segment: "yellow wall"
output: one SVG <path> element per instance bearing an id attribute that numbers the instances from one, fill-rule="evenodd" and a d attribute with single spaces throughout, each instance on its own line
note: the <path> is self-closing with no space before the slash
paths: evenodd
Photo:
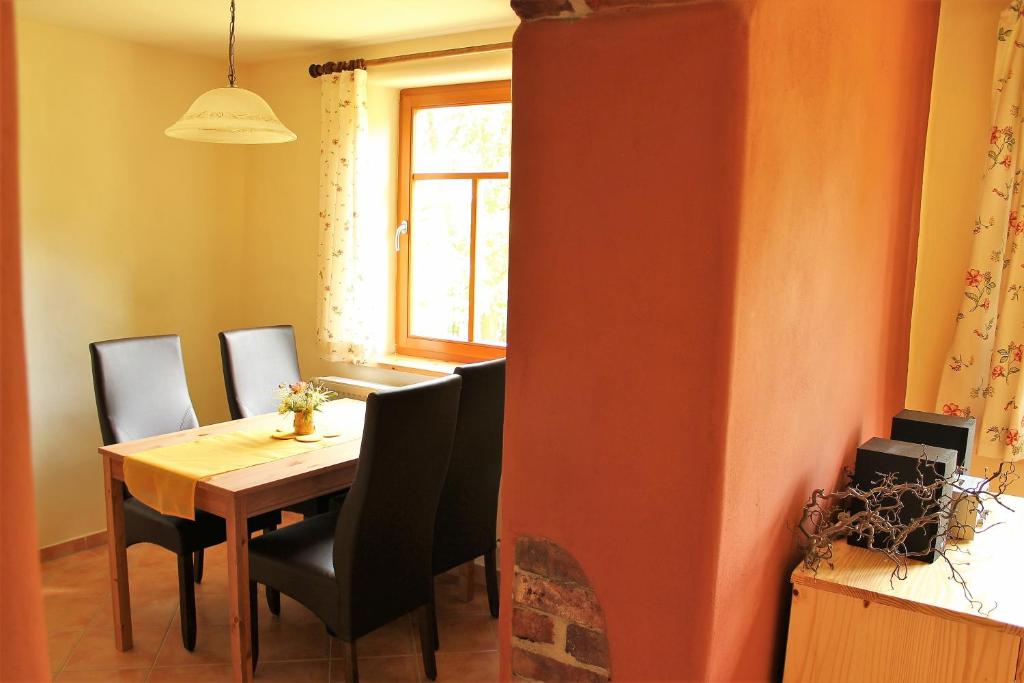
<path id="1" fill-rule="evenodd" d="M 287 321 L 294 323 L 303 374 L 328 374 L 399 383 L 411 378 L 381 371 L 320 361 L 314 338 L 315 308 L 313 301 L 317 238 L 320 83 L 305 74 L 310 63 L 423 52 L 462 46 L 510 41 L 512 27 L 328 52 L 323 51 L 244 67 L 239 78 L 271 103 L 279 117 L 299 136 L 297 141 L 270 149 L 254 150 L 247 163 L 245 217 L 245 261 L 251 273 L 249 296 L 243 303 L 243 312 L 250 325 Z M 495 52 L 370 67 L 367 78 L 370 149 L 363 161 L 368 161 L 369 181 L 361 187 L 360 215 L 392 254 L 397 210 L 397 119 L 400 88 L 511 78 L 511 51 Z M 388 303 L 389 332 L 393 338 L 393 304 Z M 390 259 L 388 282 L 393 283 L 394 258 Z M 277 282 L 259 274 L 273 274 Z"/>
<path id="2" fill-rule="evenodd" d="M 95 449 L 100 443 L 87 343 L 108 338 L 177 332 L 181 334 L 191 390 L 200 419 L 209 423 L 227 417 L 215 332 L 241 323 L 238 303 L 244 296 L 238 282 L 245 150 L 226 146 L 190 144 L 165 137 L 162 130 L 181 115 L 196 95 L 223 80 L 223 63 L 21 20 L 17 25 L 25 304 L 33 445 L 40 541 L 43 547 L 105 528 L 100 459 Z"/>
<path id="3" fill-rule="evenodd" d="M 320 362 L 314 342 L 319 133 L 319 83 L 304 73 L 309 62 L 399 54 L 510 40 L 512 28 L 476 32 L 239 66 L 239 84 L 261 93 L 299 138 L 293 143 L 252 148 L 191 143 L 166 138 L 162 130 L 179 117 L 198 94 L 223 82 L 223 60 L 201 58 L 22 19 L 17 24 L 24 266 L 29 374 L 40 543 L 45 546 L 105 529 L 100 461 L 95 449 L 100 442 L 87 347 L 92 340 L 163 333 L 181 334 L 190 388 L 200 420 L 205 424 L 227 418 L 216 332 L 227 328 L 282 323 L 295 324 L 304 375 L 333 374 L 402 383 L 422 378 Z M 369 80 L 371 178 L 362 211 L 389 244 L 394 230 L 398 92 L 401 87 L 510 77 L 511 59 L 508 52 L 371 68 Z"/>
<path id="4" fill-rule="evenodd" d="M 940 378 L 955 324 L 955 316 L 964 292 L 962 274 L 968 266 L 978 195 L 979 180 L 988 142 L 990 94 L 999 14 L 1006 6 L 1005 0 L 942 0 L 935 61 L 922 196 L 921 218 L 911 335 L 906 402 L 908 408 L 933 412 Z M 999 467 L 997 462 L 975 457 L 972 466 L 974 475 Z M 1009 490 L 1015 495 L 1024 496 L 1024 477 L 1017 479 Z"/>
<path id="5" fill-rule="evenodd" d="M 967 268 L 978 195 L 979 180 L 988 139 L 990 88 L 996 44 L 996 28 L 1000 11 L 1006 6 L 1005 0 L 943 0 L 937 41 L 926 152 L 906 403 L 909 408 L 930 411 L 934 410 L 939 381 L 963 292 L 962 272 Z"/>

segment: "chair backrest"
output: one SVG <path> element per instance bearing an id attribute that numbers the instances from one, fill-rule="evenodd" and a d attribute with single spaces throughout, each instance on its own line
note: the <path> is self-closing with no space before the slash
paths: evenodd
<path id="1" fill-rule="evenodd" d="M 199 426 L 187 385 L 179 337 L 175 334 L 114 340 L 90 343 L 90 351 L 97 408 L 104 445 L 169 433 Z"/>
<path id="2" fill-rule="evenodd" d="M 502 460 L 505 374 L 505 359 L 458 367 L 456 372 L 462 379 L 456 434 L 450 463 L 437 513 L 433 565 L 435 575 L 470 561 L 494 548 L 496 540 L 497 509 Z"/>
<path id="3" fill-rule="evenodd" d="M 343 504 L 336 529 L 334 563 L 342 604 L 341 637 L 358 638 L 429 601 L 432 584 L 431 557 L 435 517 L 455 434 L 461 378 L 454 375 L 368 396 L 358 468 L 354 483 Z"/>
<path id="4" fill-rule="evenodd" d="M 275 412 L 278 406 L 276 390 L 280 384 L 297 382 L 301 379 L 293 328 L 289 325 L 282 325 L 219 332 L 224 377 L 229 408 L 232 419 L 237 419 Z"/>

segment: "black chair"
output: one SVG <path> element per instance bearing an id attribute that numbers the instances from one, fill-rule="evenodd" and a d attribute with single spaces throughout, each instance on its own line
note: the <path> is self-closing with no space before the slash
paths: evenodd
<path id="1" fill-rule="evenodd" d="M 278 405 L 275 391 L 281 384 L 298 382 L 301 378 L 293 329 L 290 324 L 219 332 L 219 337 L 228 404 L 232 419 L 238 419 L 276 412 Z"/>
<path id="2" fill-rule="evenodd" d="M 498 499 L 502 461 L 505 373 L 505 358 L 459 367 L 455 371 L 462 379 L 457 426 L 452 455 L 438 509 L 434 536 L 433 571 L 435 576 L 483 555 L 489 607 L 492 617 L 498 617 L 499 599 L 496 566 L 496 532 Z M 431 602 L 431 614 L 436 646 L 436 617 Z"/>
<path id="3" fill-rule="evenodd" d="M 178 335 L 167 335 L 97 342 L 89 345 L 98 415 L 104 445 L 108 445 L 198 427 L 199 423 L 189 394 Z M 196 642 L 195 583 L 201 582 L 202 550 L 226 541 L 226 524 L 221 517 L 197 510 L 195 521 L 159 513 L 131 496 L 125 487 L 124 511 L 126 546 L 148 541 L 177 554 L 182 641 L 186 649 L 193 650 Z M 269 513 L 249 519 L 250 532 L 257 529 L 272 530 L 280 521 L 280 513 Z"/>
<path id="4" fill-rule="evenodd" d="M 298 382 L 301 378 L 293 328 L 289 324 L 219 332 L 219 337 L 227 399 L 232 420 L 275 412 L 278 406 L 276 391 L 281 384 Z M 286 507 L 285 510 L 296 512 L 308 517 L 328 511 L 331 497 L 339 494 L 332 494 Z"/>
<path id="5" fill-rule="evenodd" d="M 250 547 L 250 565 L 254 667 L 258 657 L 258 627 L 254 596 L 257 582 L 273 587 L 311 609 L 345 645 L 345 667 L 349 683 L 357 682 L 356 640 L 409 612 L 418 611 L 424 668 L 429 679 L 437 678 L 428 607 L 432 592 L 431 560 L 435 517 L 454 441 L 461 377 L 451 376 L 368 396 L 357 476 L 340 510 L 313 517 L 252 540 Z"/>

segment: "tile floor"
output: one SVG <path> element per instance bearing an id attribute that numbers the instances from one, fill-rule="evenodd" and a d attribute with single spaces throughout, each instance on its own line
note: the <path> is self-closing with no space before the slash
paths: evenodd
<path id="1" fill-rule="evenodd" d="M 140 545 L 129 548 L 129 574 L 135 645 L 131 652 L 117 652 L 113 640 L 106 547 L 91 549 L 43 564 L 44 599 L 53 679 L 63 682 L 89 681 L 175 683 L 231 680 L 224 545 L 207 550 L 203 583 L 196 587 L 198 636 L 195 651 L 189 652 L 182 647 L 177 601 L 176 562 L 174 554 L 154 546 Z M 438 680 L 447 683 L 484 683 L 498 679 L 497 622 L 489 616 L 485 589 L 478 585 L 473 601 L 466 602 L 462 573 L 438 577 L 437 592 L 441 649 L 437 652 Z M 340 667 L 331 667 L 339 649 L 315 616 L 283 595 L 280 618 L 271 616 L 260 588 L 260 659 L 255 681 L 324 682 L 344 680 Z M 363 683 L 424 681 L 418 635 L 411 618 L 401 618 L 358 641 L 360 679 Z"/>

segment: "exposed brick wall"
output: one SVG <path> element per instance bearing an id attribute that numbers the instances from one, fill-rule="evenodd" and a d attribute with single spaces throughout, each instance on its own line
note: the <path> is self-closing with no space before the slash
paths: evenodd
<path id="1" fill-rule="evenodd" d="M 523 536 L 516 540 L 512 626 L 512 673 L 515 678 L 542 682 L 565 681 L 580 683 L 605 683 L 611 680 L 611 666 L 604 617 L 598 598 L 577 561 L 559 545 L 550 540 Z"/>

